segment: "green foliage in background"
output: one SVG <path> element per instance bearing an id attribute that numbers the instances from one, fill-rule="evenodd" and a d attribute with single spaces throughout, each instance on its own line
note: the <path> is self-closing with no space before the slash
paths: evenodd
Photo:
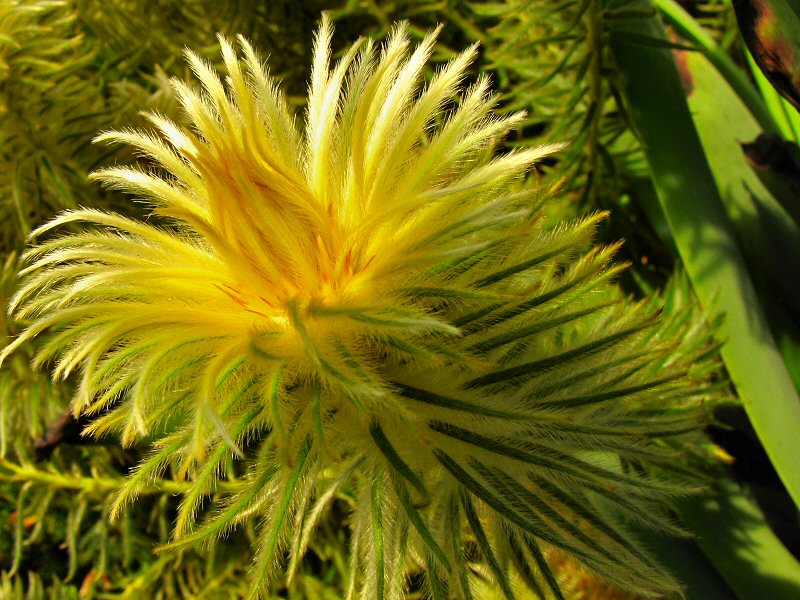
<path id="1" fill-rule="evenodd" d="M 362 35 L 384 38 L 397 20 L 406 19 L 413 39 L 443 23 L 426 77 L 474 42 L 480 43 L 471 74 L 490 73 L 502 113 L 527 112 L 518 129 L 503 141 L 504 150 L 567 140 L 570 147 L 541 166 L 528 184 L 559 190 L 560 201 L 549 201 L 542 232 L 595 210 L 612 211 L 598 233 L 602 243 L 626 242 L 618 254 L 631 265 L 617 276 L 622 288 L 589 293 L 590 303 L 612 303 L 621 315 L 637 296 L 646 314 L 661 313 L 660 324 L 639 340 L 659 340 L 659 358 L 648 366 L 686 374 L 708 406 L 685 413 L 651 404 L 673 397 L 662 387 L 649 397 L 646 417 L 671 418 L 674 429 L 693 429 L 714 421 L 713 407 L 724 402 L 730 392 L 717 350 L 760 442 L 790 493 L 782 496 L 783 514 L 796 521 L 800 482 L 794 467 L 800 423 L 800 292 L 791 269 L 800 263 L 797 191 L 800 179 L 769 164 L 752 168 L 740 146 L 763 132 L 797 143 L 800 124 L 796 111 L 778 96 L 746 53 L 730 6 L 722 0 L 680 5 L 670 0 L 513 0 L 506 2 L 439 0 L 272 2 L 37 0 L 0 0 L 0 247 L 4 264 L 0 292 L 5 307 L 19 288 L 18 270 L 27 235 L 65 209 L 92 208 L 147 219 L 150 207 L 88 181 L 90 171 L 113 165 L 156 166 L 127 147 L 90 143 L 100 132 L 131 127 L 153 131 L 141 111 L 153 111 L 188 126 L 168 78 L 191 78 L 182 53 L 186 46 L 221 68 L 218 33 L 245 36 L 268 61 L 271 75 L 280 81 L 292 112 L 303 115 L 314 32 L 324 9 L 335 22 L 334 57 Z M 242 598 L 252 594 L 253 549 L 264 541 L 263 510 L 254 502 L 236 530 L 213 543 L 175 544 L 174 521 L 189 512 L 200 533 L 226 527 L 225 506 L 247 496 L 253 477 L 221 438 L 215 440 L 217 461 L 202 484 L 170 462 L 169 421 L 122 449 L 116 434 L 89 440 L 75 433 L 90 421 L 65 429 L 78 378 L 57 381 L 30 366 L 42 343 L 28 339 L 0 366 L 0 598 Z M 392 500 L 375 504 L 375 473 L 360 471 L 359 454 L 318 473 L 319 512 L 311 504 L 297 507 L 294 548 L 308 542 L 306 557 L 289 556 L 290 580 L 277 577 L 265 597 L 340 599 L 357 588 L 354 539 L 380 545 L 379 518 L 406 520 L 419 548 L 388 571 L 408 598 L 445 597 L 444 579 L 423 575 L 443 569 L 436 551 L 463 558 L 463 571 L 449 593 L 480 598 L 630 599 L 637 597 L 605 582 L 574 560 L 575 543 L 560 553 L 551 542 L 538 557 L 535 537 L 506 531 L 504 521 L 464 507 L 463 556 L 444 545 L 456 538 L 407 495 L 423 483 L 373 427 L 374 455 L 394 469 Z M 626 476 L 675 477 L 703 485 L 701 495 L 678 494 L 672 506 L 673 535 L 688 530 L 699 542 L 655 534 L 652 526 L 670 522 L 656 511 L 589 537 L 588 543 L 620 538 L 662 566 L 664 581 L 680 581 L 688 599 L 800 598 L 800 564 L 785 547 L 786 531 L 769 527 L 776 522 L 717 459 L 729 457 L 700 434 L 657 437 L 636 456 L 604 441 L 593 461 Z M 481 472 L 473 455 L 468 470 L 448 457 L 439 462 L 477 499 L 512 497 L 508 482 Z M 609 354 L 595 365 L 603 383 L 624 391 L 628 377 Z M 596 499 L 566 495 L 558 503 L 598 526 Z M 536 499 L 525 495 L 491 506 L 513 519 L 533 515 Z M 563 326 L 546 354 L 568 339 L 587 340 L 598 334 L 576 322 Z M 581 540 L 580 533 L 547 513 L 546 503 L 536 506 L 565 538 Z M 3 314 L 3 333 L 8 343 L 30 325 Z M 115 498 L 134 487 L 139 499 L 111 519 Z M 252 428 L 239 439 L 254 459 L 262 431 Z M 552 376 L 568 380 L 576 372 L 562 365 Z M 544 266 L 557 282 L 567 266 Z M 347 531 L 360 518 L 364 523 L 361 539 Z M 134 475 L 141 464 L 154 466 L 143 479 Z M 313 520 L 315 533 L 301 541 Z"/>

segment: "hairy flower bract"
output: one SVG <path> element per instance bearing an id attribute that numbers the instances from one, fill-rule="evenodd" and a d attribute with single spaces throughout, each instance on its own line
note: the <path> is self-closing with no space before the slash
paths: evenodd
<path id="1" fill-rule="evenodd" d="M 38 366 L 54 360 L 54 376 L 77 378 L 73 411 L 95 416 L 86 433 L 119 436 L 124 445 L 150 444 L 150 450 L 118 495 L 111 512 L 117 516 L 144 485 L 169 475 L 193 482 L 178 509 L 170 552 L 213 540 L 250 519 L 259 518 L 252 595 L 262 594 L 287 556 L 289 578 L 330 505 L 345 497 L 351 507 L 351 594 L 376 598 L 401 596 L 410 571 L 424 572 L 427 592 L 434 598 L 469 597 L 475 572 L 492 579 L 512 599 L 511 568 L 530 586 L 562 596 L 548 561 L 566 555 L 625 589 L 651 595 L 675 588 L 674 582 L 626 530 L 629 523 L 676 531 L 661 507 L 668 497 L 691 490 L 686 473 L 671 467 L 700 424 L 703 391 L 689 375 L 692 352 L 676 353 L 653 309 L 622 299 L 608 284 L 622 267 L 611 262 L 616 247 L 591 247 L 595 227 L 602 214 L 554 226 L 546 215 L 549 193 L 526 177 L 536 161 L 558 149 L 554 145 L 503 151 L 501 142 L 525 117 L 520 113 L 499 113 L 486 76 L 467 86 L 463 79 L 477 48 L 458 54 L 425 80 L 436 31 L 412 49 L 405 25 L 398 25 L 382 47 L 360 40 L 331 65 L 331 27 L 324 18 L 317 36 L 305 118 L 299 125 L 253 48 L 242 38 L 237 48 L 221 37 L 225 78 L 191 52 L 186 55 L 202 89 L 174 81 L 190 128 L 151 113 L 152 130 L 106 132 L 97 139 L 131 145 L 143 155 L 139 166 L 103 168 L 93 178 L 152 203 L 153 216 L 145 221 L 88 208 L 68 211 L 32 234 L 40 242 L 26 253 L 25 279 L 10 308 L 28 328 L 2 354 L 39 337 Z M 235 480 L 227 495 L 214 492 L 221 477 Z"/>

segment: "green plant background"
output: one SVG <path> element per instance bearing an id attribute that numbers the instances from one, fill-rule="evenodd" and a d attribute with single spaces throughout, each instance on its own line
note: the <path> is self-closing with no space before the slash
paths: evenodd
<path id="1" fill-rule="evenodd" d="M 785 182 L 762 177 L 746 163 L 739 144 L 766 130 L 797 143 L 800 116 L 772 90 L 749 61 L 728 2 L 679 3 L 670 0 L 620 2 L 616 0 L 404 1 L 214 2 L 206 0 L 0 0 L 0 246 L 4 262 L 0 291 L 4 306 L 15 289 L 19 255 L 31 230 L 62 210 L 79 206 L 111 208 L 141 217 L 144 210 L 124 197 L 90 184 L 85 176 L 99 165 L 136 161 L 131 152 L 90 144 L 96 133 L 116 127 L 143 126 L 140 110 L 155 110 L 181 120 L 168 77 L 189 75 L 181 51 L 188 46 L 213 63 L 220 55 L 215 33 L 243 34 L 262 52 L 297 108 L 303 103 L 313 31 L 322 10 L 328 10 L 336 25 L 335 44 L 341 49 L 361 35 L 385 36 L 395 20 L 407 19 L 416 38 L 441 22 L 444 27 L 433 58 L 443 62 L 474 41 L 481 43 L 476 70 L 491 73 L 504 110 L 527 110 L 528 118 L 511 145 L 571 140 L 569 152 L 543 169 L 542 178 L 563 180 L 562 217 L 599 209 L 613 211 L 601 234 L 603 241 L 625 240 L 623 255 L 632 265 L 619 282 L 625 293 L 654 299 L 681 326 L 702 311 L 722 342 L 722 359 L 742 404 L 720 409 L 713 436 L 733 466 L 717 468 L 713 493 L 677 504 L 674 511 L 697 538 L 679 541 L 650 535 L 648 545 L 685 585 L 686 598 L 708 599 L 800 598 L 798 506 L 800 499 L 800 402 L 797 391 L 800 380 L 800 242 L 798 197 Z M 138 458 L 137 452 L 101 444 L 60 444 L 47 460 L 37 460 L 34 445 L 68 405 L 70 387 L 28 367 L 34 348 L 24 348 L 0 369 L 0 598 L 238 598 L 246 595 L 249 549 L 255 534 L 250 528 L 204 551 L 157 555 L 151 548 L 167 541 L 182 482 L 164 481 L 146 488 L 133 509 L 112 526 L 107 519 L 108 503 Z M 347 547 L 343 524 L 352 499 L 345 488 L 290 587 L 275 588 L 277 598 L 341 598 L 346 585 Z M 627 598 L 565 562 L 558 573 L 567 598 Z M 3 316 L 3 336 L 15 336 L 20 326 Z M 476 586 L 482 597 L 494 598 L 492 586 Z"/>

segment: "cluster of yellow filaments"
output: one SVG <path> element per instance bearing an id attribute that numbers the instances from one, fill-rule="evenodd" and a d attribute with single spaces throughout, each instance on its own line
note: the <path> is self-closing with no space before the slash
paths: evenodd
<path id="1" fill-rule="evenodd" d="M 169 473 L 192 482 L 177 511 L 172 551 L 203 542 L 259 515 L 262 519 L 253 570 L 253 596 L 265 591 L 284 548 L 289 547 L 290 573 L 309 544 L 314 527 L 347 484 L 353 487 L 351 594 L 367 598 L 399 597 L 409 568 L 424 570 L 432 597 L 470 597 L 470 561 L 480 559 L 507 598 L 514 598 L 508 566 L 562 597 L 546 559 L 557 550 L 628 590 L 650 594 L 674 589 L 674 582 L 625 531 L 619 514 L 655 529 L 675 529 L 658 508 L 665 497 L 687 491 L 682 472 L 665 481 L 650 474 L 652 464 L 667 473 L 679 447 L 659 440 L 696 431 L 702 392 L 686 375 L 692 358 L 670 359 L 676 345 L 662 341 L 652 311 L 640 304 L 623 305 L 602 290 L 621 268 L 611 262 L 616 247 L 590 248 L 598 215 L 552 227 L 540 209 L 546 194 L 523 182 L 535 162 L 558 148 L 552 145 L 496 153 L 501 140 L 524 119 L 521 113 L 498 114 L 487 77 L 463 90 L 463 78 L 477 48 L 458 54 L 425 81 L 437 31 L 411 50 L 406 26 L 398 26 L 380 50 L 369 40 L 358 41 L 331 65 L 331 26 L 324 18 L 316 40 L 305 123 L 300 128 L 251 45 L 239 38 L 240 52 L 220 37 L 226 79 L 190 51 L 188 58 L 202 91 L 177 80 L 174 85 L 192 130 L 151 113 L 152 130 L 105 132 L 98 140 L 130 144 L 144 155 L 140 166 L 105 168 L 92 176 L 108 186 L 143 197 L 155 206 L 150 223 L 89 208 L 66 212 L 31 235 L 41 241 L 27 252 L 23 281 L 10 309 L 28 328 L 0 354 L 0 362 L 21 345 L 40 337 L 36 366 L 55 359 L 55 377 L 78 376 L 73 410 L 94 417 L 86 433 L 119 435 L 124 445 L 156 440 L 112 505 L 116 516 L 143 486 Z M 203 517 L 198 511 L 223 475 L 237 480 L 233 492 Z M 468 538 L 477 551 L 463 552 Z"/>
<path id="2" fill-rule="evenodd" d="M 491 158 L 496 143 L 524 117 L 521 113 L 495 117 L 487 78 L 481 78 L 442 123 L 441 109 L 451 102 L 475 53 L 475 46 L 447 63 L 421 91 L 420 84 L 438 32 L 433 32 L 408 56 L 409 41 L 403 25 L 395 31 L 378 57 L 371 40 L 358 41 L 330 68 L 331 26 L 324 20 L 316 41 L 304 136 L 300 134 L 281 94 L 248 41 L 240 39 L 243 62 L 227 39 L 219 38 L 227 74 L 224 83 L 214 69 L 190 51 L 186 55 L 204 90 L 174 81 L 176 92 L 195 129 L 190 131 L 155 113 L 148 116 L 156 132 L 112 131 L 96 140 L 131 144 L 161 172 L 145 167 L 111 167 L 93 173 L 94 179 L 149 200 L 167 228 L 89 209 L 68 211 L 32 234 L 34 238 L 69 223 L 83 221 L 101 226 L 106 232 L 87 232 L 46 242 L 28 252 L 26 274 L 32 274 L 10 305 L 20 319 L 36 318 L 34 324 L 5 350 L 5 354 L 56 324 L 73 323 L 37 357 L 39 365 L 61 353 L 55 376 L 66 376 L 80 366 L 84 377 L 73 406 L 76 412 L 100 413 L 126 391 L 134 397 L 131 419 L 122 426 L 126 444 L 150 432 L 146 412 L 163 390 L 155 392 L 150 382 L 185 355 L 201 352 L 205 359 L 197 395 L 207 419 L 197 418 L 194 456 L 202 458 L 201 432 L 209 418 L 231 446 L 235 447 L 219 417 L 215 387 L 220 374 L 242 355 L 261 361 L 265 371 L 318 380 L 335 406 L 342 394 L 361 407 L 361 396 L 384 397 L 389 387 L 380 372 L 386 356 L 457 356 L 453 350 L 415 352 L 415 346 L 433 333 L 455 335 L 460 332 L 431 308 L 441 302 L 417 294 L 436 268 L 495 244 L 479 235 L 526 218 L 529 192 L 517 196 L 503 191 L 556 146 L 539 146 Z M 462 284 L 453 289 L 441 288 L 433 296 L 480 298 Z M 114 420 L 95 422 L 94 433 L 120 427 Z M 144 336 L 154 343 L 143 348 L 138 342 Z M 473 358 L 462 352 L 461 363 Z"/>

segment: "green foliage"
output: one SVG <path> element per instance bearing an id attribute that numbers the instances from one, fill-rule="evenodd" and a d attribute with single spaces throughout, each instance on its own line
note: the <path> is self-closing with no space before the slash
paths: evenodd
<path id="1" fill-rule="evenodd" d="M 70 124 L 80 124 L 82 116 L 97 111 L 103 100 L 97 87 L 85 89 L 89 84 L 75 74 L 91 62 L 91 56 L 85 56 L 74 15 L 62 2 L 26 2 L 15 0 L 4 0 L 0 7 L 1 46 L 0 65 L 1 98 L 0 103 L 0 146 L 4 165 L 0 193 L 3 248 L 12 251 L 31 229 L 31 221 L 40 222 L 61 208 L 76 204 L 75 191 L 86 187 L 81 172 L 75 168 L 72 156 L 81 146 L 86 146 L 85 139 L 70 138 Z M 30 110 L 32 103 L 38 110 Z"/>
<path id="2" fill-rule="evenodd" d="M 0 458 L 5 458 L 15 446 L 21 434 L 23 438 L 38 439 L 43 437 L 49 425 L 56 421 L 69 402 L 69 389 L 62 384 L 52 382 L 47 374 L 34 371 L 30 365 L 32 357 L 30 346 L 26 346 L 9 364 L 0 370 Z M 17 273 L 19 265 L 15 253 L 10 253 L 6 258 L 0 279 L 0 297 L 6 306 L 17 287 Z M 15 322 L 3 315 L 0 333 L 5 340 L 20 334 Z"/>

